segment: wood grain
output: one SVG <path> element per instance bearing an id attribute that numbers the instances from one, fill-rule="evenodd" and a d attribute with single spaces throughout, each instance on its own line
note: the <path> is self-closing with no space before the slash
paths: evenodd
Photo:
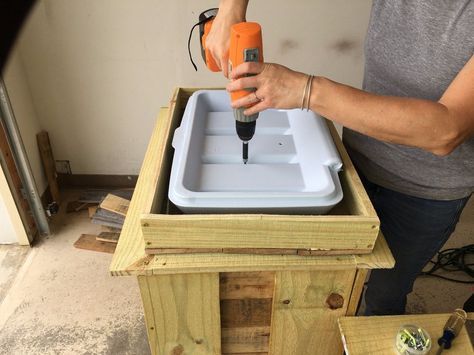
<path id="1" fill-rule="evenodd" d="M 415 324 L 425 329 L 430 335 L 434 344 L 429 354 L 435 354 L 438 349 L 436 339 L 442 335 L 442 330 L 450 314 L 429 314 L 425 315 L 380 316 L 366 317 L 343 317 L 339 319 L 339 326 L 348 354 L 353 355 L 382 355 L 394 353 L 394 339 L 400 327 L 405 324 Z M 465 327 L 464 327 L 453 342 L 451 349 L 446 350 L 446 354 L 459 355 L 473 355 L 474 351 Z"/>
<path id="2" fill-rule="evenodd" d="M 105 198 L 100 204 L 100 208 L 124 216 L 126 216 L 129 207 L 130 201 L 126 199 L 120 197 L 113 194 L 108 194 Z"/>
<path id="3" fill-rule="evenodd" d="M 148 336 L 152 354 L 156 355 L 167 354 L 210 354 L 221 355 L 221 337 L 220 326 L 218 273 L 206 274 L 170 275 L 138 277 L 144 307 Z"/>
<path id="4" fill-rule="evenodd" d="M 264 353 L 268 353 L 269 338 L 270 332 L 270 326 L 265 326 L 263 327 L 251 327 L 229 328 L 221 328 L 222 344 L 222 350 L 223 354 L 235 354 Z"/>
<path id="5" fill-rule="evenodd" d="M 220 300 L 221 318 L 221 327 L 224 328 L 247 327 L 260 326 L 270 326 L 272 307 L 272 299 L 239 299 L 235 300 Z"/>
<path id="6" fill-rule="evenodd" d="M 307 271 L 299 272 L 285 271 L 276 273 L 275 294 L 273 301 L 273 307 L 270 344 L 270 353 L 286 355 L 323 354 L 342 354 L 342 344 L 337 329 L 337 318 L 345 314 L 355 275 L 355 270 L 346 270 L 344 271 Z M 336 294 L 343 298 L 339 309 L 331 309 L 326 301 L 331 294 Z"/>
<path id="7" fill-rule="evenodd" d="M 120 233 L 110 232 L 101 232 L 96 238 L 96 240 L 105 242 L 112 243 L 116 244 L 118 241 Z"/>
<path id="8" fill-rule="evenodd" d="M 82 234 L 78 240 L 74 243 L 74 247 L 81 249 L 99 252 L 103 252 L 112 254 L 115 250 L 115 244 L 97 240 L 97 235 Z"/>
<path id="9" fill-rule="evenodd" d="M 142 231 L 147 248 L 239 248 L 310 249 L 326 251 L 348 249 L 356 251 L 360 249 L 365 253 L 372 250 L 379 231 L 379 223 L 377 217 L 349 216 L 305 216 L 238 214 L 220 215 L 176 215 L 148 214 L 141 218 Z"/>
<path id="10" fill-rule="evenodd" d="M 275 277 L 275 272 L 234 272 L 232 273 L 220 273 L 220 299 L 223 300 L 231 299 L 266 298 L 271 299 L 273 296 Z"/>

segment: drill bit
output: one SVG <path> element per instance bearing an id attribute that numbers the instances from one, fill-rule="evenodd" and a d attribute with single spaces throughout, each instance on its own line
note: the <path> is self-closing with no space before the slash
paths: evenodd
<path id="1" fill-rule="evenodd" d="M 243 141 L 242 146 L 242 153 L 243 163 L 246 164 L 247 164 L 248 160 L 248 141 Z"/>

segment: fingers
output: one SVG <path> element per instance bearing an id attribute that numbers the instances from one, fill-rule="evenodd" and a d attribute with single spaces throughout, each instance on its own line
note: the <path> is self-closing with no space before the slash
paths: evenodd
<path id="1" fill-rule="evenodd" d="M 233 69 L 229 76 L 229 79 L 236 79 L 241 77 L 247 74 L 259 74 L 265 70 L 268 64 L 256 62 L 245 62 L 234 68 Z"/>
<path id="2" fill-rule="evenodd" d="M 248 107 L 245 112 L 244 110 L 244 114 L 249 115 L 263 110 L 269 108 L 268 102 L 266 101 L 262 94 L 256 91 L 252 92 L 245 96 L 232 102 L 231 105 L 234 108 Z"/>
<path id="3" fill-rule="evenodd" d="M 244 110 L 244 114 L 248 116 L 252 115 L 259 112 L 263 111 L 269 108 L 268 104 L 267 104 L 264 99 L 263 101 L 261 101 L 251 107 Z"/>
<path id="4" fill-rule="evenodd" d="M 227 91 L 231 92 L 245 89 L 250 88 L 254 88 L 258 86 L 258 80 L 259 79 L 254 76 L 250 77 L 244 77 L 240 79 L 235 80 L 229 83 L 226 87 Z"/>

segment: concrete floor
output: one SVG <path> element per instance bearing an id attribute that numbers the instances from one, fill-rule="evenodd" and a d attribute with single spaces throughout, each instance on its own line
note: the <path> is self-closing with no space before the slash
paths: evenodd
<path id="1" fill-rule="evenodd" d="M 132 277 L 112 277 L 107 274 L 112 255 L 76 249 L 72 245 L 82 233 L 96 234 L 101 230 L 99 226 L 91 224 L 86 211 L 66 215 L 63 210 L 54 217 L 51 236 L 44 238 L 33 248 L 14 246 L 0 246 L 0 354 L 17 355 L 78 354 L 145 355 L 149 353 L 141 303 L 136 279 Z M 473 291 L 472 285 L 457 284 L 433 278 L 419 278 L 416 283 L 414 291 L 409 298 L 408 313 L 430 313 L 451 312 L 455 307 L 460 307 Z M 474 199 L 471 199 L 454 234 L 446 247 L 462 246 L 473 242 L 474 226 Z M 69 201 L 77 196 L 78 191 L 69 191 L 64 194 Z"/>
<path id="2" fill-rule="evenodd" d="M 136 277 L 109 277 L 108 269 L 113 255 L 109 254 L 76 249 L 72 245 L 82 233 L 96 234 L 100 232 L 100 227 L 90 223 L 87 212 L 83 212 L 67 214 L 61 212 L 55 216 L 52 225 L 52 235 L 44 239 L 33 248 L 14 246 L 3 246 L 0 250 L 0 354 L 16 355 L 79 354 L 141 355 L 150 353 L 148 346 L 141 302 Z M 78 192 L 67 192 L 66 197 L 73 198 Z"/>

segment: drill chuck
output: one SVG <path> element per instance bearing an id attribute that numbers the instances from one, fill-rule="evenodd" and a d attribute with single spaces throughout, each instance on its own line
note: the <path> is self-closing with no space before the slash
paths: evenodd
<path id="1" fill-rule="evenodd" d="M 251 140 L 254 135 L 256 126 L 256 121 L 243 122 L 235 120 L 236 126 L 236 132 L 239 137 L 243 142 L 247 142 Z"/>

